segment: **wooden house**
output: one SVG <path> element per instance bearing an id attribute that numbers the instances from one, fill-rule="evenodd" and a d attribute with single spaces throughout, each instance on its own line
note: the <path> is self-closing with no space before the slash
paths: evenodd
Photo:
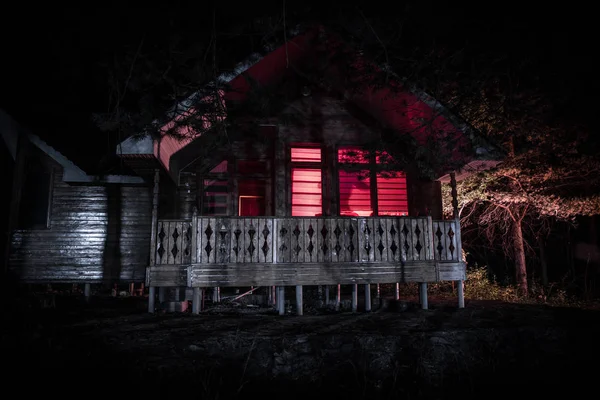
<path id="1" fill-rule="evenodd" d="M 158 134 L 129 138 L 118 145 L 117 154 L 138 176 L 134 177 L 90 178 L 42 142 L 29 138 L 51 176 L 48 184 L 52 194 L 47 203 L 34 206 L 49 209 L 43 229 L 16 229 L 12 236 L 11 266 L 24 280 L 90 282 L 114 279 L 134 281 L 144 278 L 149 291 L 149 311 L 154 312 L 157 293 L 162 301 L 165 288 L 190 289 L 194 313 L 199 311 L 205 288 L 266 287 L 281 314 L 284 310 L 285 287 L 294 287 L 298 313 L 302 313 L 303 285 L 323 285 L 337 287 L 336 303 L 340 301 L 340 285 L 352 286 L 352 307 L 356 310 L 359 284 L 365 289 L 365 309 L 371 309 L 371 284 L 420 282 L 421 304 L 427 308 L 427 282 L 465 280 L 458 218 L 443 219 L 441 184 L 498 164 L 496 151 L 478 138 L 475 132 L 434 99 L 369 62 L 334 35 L 319 27 L 294 36 L 286 43 L 259 54 L 254 54 L 176 107 L 162 121 Z M 436 168 L 434 179 L 423 177 L 416 164 L 405 163 L 403 169 L 391 169 L 404 150 L 394 136 L 411 138 L 422 146 L 436 138 L 455 144 L 443 156 L 451 160 L 451 167 Z M 383 84 L 366 83 L 348 76 L 347 65 L 359 71 L 376 70 L 387 77 Z M 111 229 L 119 230 L 118 257 L 106 255 Z M 256 93 L 268 89 L 270 112 L 257 111 Z M 200 103 L 211 103 L 218 112 L 198 111 Z M 116 262 L 117 273 L 103 265 Z M 459 306 L 465 305 L 460 283 Z M 82 176 L 79 181 L 68 180 L 71 175 Z M 404 152 L 416 151 L 407 143 Z M 112 228 L 111 217 L 119 227 Z"/>

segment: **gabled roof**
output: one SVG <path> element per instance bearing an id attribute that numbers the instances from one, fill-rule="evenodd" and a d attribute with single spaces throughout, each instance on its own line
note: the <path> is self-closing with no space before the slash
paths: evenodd
<path id="1" fill-rule="evenodd" d="M 17 148 L 20 136 L 27 139 L 29 143 L 35 146 L 63 167 L 63 181 L 75 183 L 144 183 L 143 179 L 135 176 L 117 175 L 107 175 L 103 176 L 89 175 L 53 147 L 49 145 L 38 136 L 27 131 L 21 126 L 7 113 L 0 109 L 0 134 L 6 145 L 13 160 L 16 160 L 17 154 Z"/>
<path id="2" fill-rule="evenodd" d="M 362 87 L 364 93 L 360 96 L 353 94 L 346 96 L 385 125 L 399 131 L 413 132 L 413 136 L 418 136 L 421 128 L 415 126 L 414 120 L 428 120 L 435 129 L 453 131 L 455 136 L 471 147 L 469 158 L 464 160 L 464 166 L 476 160 L 479 167 L 492 167 L 502 156 L 502 152 L 479 136 L 474 128 L 451 112 L 437 100 L 393 73 L 388 73 L 396 90 L 392 91 L 390 87 L 374 88 L 368 85 Z M 188 112 L 194 101 L 205 98 L 209 93 L 214 93 L 215 87 L 222 88 L 224 84 L 228 84 L 228 89 L 221 93 L 224 100 L 241 100 L 251 88 L 247 77 L 266 86 L 274 84 L 291 65 L 309 54 L 315 54 L 315 48 L 325 42 L 333 42 L 347 52 L 349 47 L 337 35 L 326 32 L 323 27 L 315 27 L 294 36 L 290 34 L 291 40 L 276 48 L 266 48 L 264 54 L 253 54 L 235 67 L 233 71 L 222 75 L 215 81 L 207 83 L 205 91 L 197 92 L 179 104 L 174 112 L 170 111 L 169 115 L 179 115 Z M 148 135 L 141 138 L 129 138 L 117 146 L 117 153 L 123 157 L 145 155 L 154 155 L 177 182 L 178 176 L 178 166 L 173 157 L 202 133 L 193 133 L 182 140 L 164 134 L 159 140 L 154 140 Z M 368 67 L 385 71 L 383 67 L 377 66 L 361 57 L 359 62 L 367 63 Z M 338 71 L 336 66 L 327 69 L 330 75 L 335 76 Z M 461 161 L 465 154 L 459 154 Z M 213 127 L 208 124 L 206 131 Z M 458 145 L 454 152 L 459 153 Z M 348 60 L 351 64 L 357 60 Z M 343 86 L 337 90 L 344 91 Z M 325 49 L 326 56 L 329 49 Z"/>

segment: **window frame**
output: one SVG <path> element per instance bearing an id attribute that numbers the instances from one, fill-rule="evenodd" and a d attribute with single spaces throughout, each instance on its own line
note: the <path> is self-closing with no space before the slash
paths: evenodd
<path id="1" fill-rule="evenodd" d="M 293 188 L 292 171 L 295 169 L 319 169 L 321 172 L 321 216 L 325 216 L 325 204 L 326 192 L 325 177 L 326 165 L 325 148 L 323 144 L 315 143 L 289 143 L 286 150 L 288 165 L 288 196 L 289 215 L 295 217 L 302 217 L 293 215 Z M 292 161 L 292 148 L 302 148 L 313 149 L 317 148 L 320 150 L 321 158 L 320 162 L 312 162 Z"/>
<path id="2" fill-rule="evenodd" d="M 340 150 L 347 149 L 351 149 L 359 151 L 369 151 L 362 146 L 353 144 L 343 144 L 335 147 L 335 180 L 337 183 L 337 198 L 338 202 L 337 207 L 339 216 L 344 217 L 341 213 L 341 195 L 339 182 L 340 176 L 340 171 L 348 171 L 365 170 L 369 171 L 370 198 L 373 217 L 385 217 L 389 215 L 379 215 L 378 185 L 377 180 L 379 173 L 387 171 L 398 172 L 404 173 L 407 189 L 407 208 L 406 215 L 408 215 L 410 208 L 408 190 L 408 178 L 406 171 L 394 169 L 392 170 L 386 167 L 386 164 L 381 164 L 377 163 L 377 151 L 370 151 L 370 152 L 367 163 L 348 163 L 340 162 L 339 157 Z"/>

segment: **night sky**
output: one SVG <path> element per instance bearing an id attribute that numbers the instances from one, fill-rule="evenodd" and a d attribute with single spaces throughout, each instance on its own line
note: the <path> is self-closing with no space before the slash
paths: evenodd
<path id="1" fill-rule="evenodd" d="M 119 136 L 98 131 L 91 119 L 91 113 L 106 111 L 108 104 L 108 70 L 125 54 L 132 51 L 144 37 L 144 49 L 164 48 L 173 37 L 203 44 L 211 34 L 214 6 L 209 2 L 194 2 L 189 4 L 156 6 L 140 8 L 120 6 L 111 7 L 85 4 L 77 8 L 53 6 L 24 6 L 14 11 L 2 26 L 3 71 L 0 75 L 0 105 L 25 125 L 88 170 L 97 167 L 98 159 L 114 150 Z M 432 40 L 454 48 L 465 46 L 472 52 L 485 52 L 522 61 L 531 64 L 522 80 L 523 84 L 539 85 L 558 106 L 557 110 L 568 119 L 597 126 L 594 119 L 598 81 L 593 69 L 594 50 L 591 13 L 569 1 L 569 9 L 549 9 L 540 7 L 518 8 L 503 3 L 483 9 L 455 8 L 420 2 L 429 14 L 420 21 L 410 21 L 406 25 L 405 38 L 417 47 Z M 260 35 L 252 36 L 253 21 L 270 14 L 275 22 L 282 12 L 282 2 L 278 1 L 243 9 L 234 2 L 218 2 L 214 14 L 218 29 L 220 67 L 226 68 L 249 53 L 244 47 L 260 46 Z M 287 1 L 288 22 L 338 21 L 340 16 L 358 9 L 351 6 L 324 6 L 318 3 Z M 401 16 L 404 3 L 395 3 L 397 10 L 384 9 L 372 2 L 358 2 L 360 12 L 370 18 L 392 20 Z M 231 38 L 241 36 L 241 40 Z"/>

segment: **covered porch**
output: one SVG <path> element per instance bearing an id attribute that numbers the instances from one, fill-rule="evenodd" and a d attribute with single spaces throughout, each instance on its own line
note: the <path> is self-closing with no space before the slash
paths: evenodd
<path id="1" fill-rule="evenodd" d="M 193 312 L 200 312 L 202 291 L 207 288 L 257 286 L 274 287 L 274 301 L 280 313 L 285 313 L 283 300 L 286 286 L 295 286 L 297 314 L 302 314 L 302 285 L 338 285 L 337 303 L 340 298 L 340 285 L 352 285 L 352 309 L 356 312 L 358 285 L 365 285 L 365 310 L 370 311 L 370 284 L 416 282 L 420 283 L 420 300 L 422 308 L 427 308 L 427 282 L 459 281 L 459 307 L 465 306 L 461 283 L 465 278 L 465 264 L 462 258 L 459 224 L 457 220 L 434 220 L 430 217 L 213 217 L 198 216 L 195 211 L 191 219 L 158 219 L 153 239 L 152 262 L 147 271 L 146 282 L 150 289 L 149 311 L 154 311 L 155 287 L 193 287 Z"/>

